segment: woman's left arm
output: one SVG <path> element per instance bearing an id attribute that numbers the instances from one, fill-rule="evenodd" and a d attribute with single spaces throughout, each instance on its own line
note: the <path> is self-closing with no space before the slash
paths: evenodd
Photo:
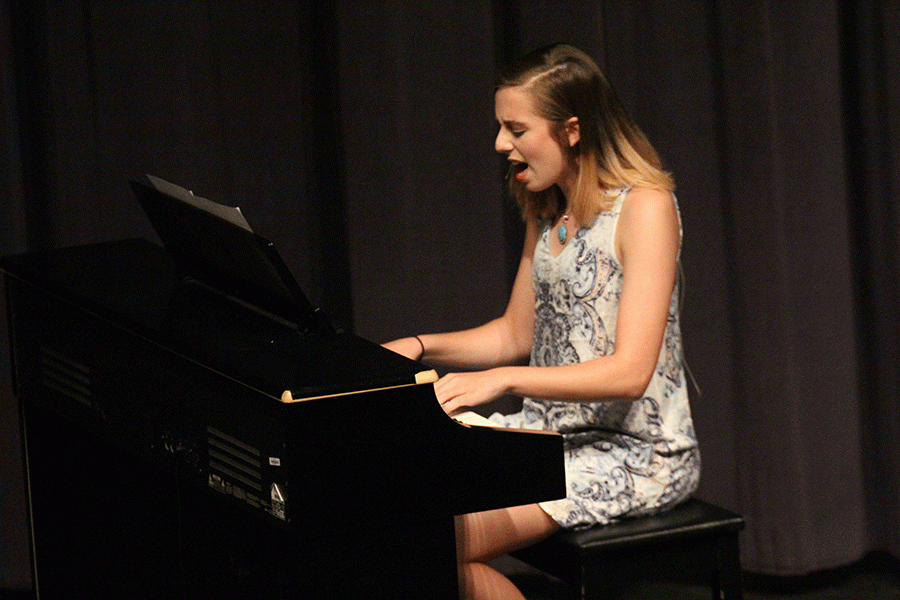
<path id="1" fill-rule="evenodd" d="M 464 408 L 488 402 L 505 394 L 577 402 L 612 400 L 632 400 L 641 396 L 651 380 L 663 341 L 674 282 L 680 242 L 680 224 L 672 193 L 640 188 L 630 191 L 623 205 L 616 232 L 615 247 L 623 267 L 623 281 L 617 320 L 615 347 L 613 354 L 576 364 L 556 367 L 511 366 L 472 373 L 450 373 L 434 384 L 436 393 L 445 410 L 451 414 Z"/>

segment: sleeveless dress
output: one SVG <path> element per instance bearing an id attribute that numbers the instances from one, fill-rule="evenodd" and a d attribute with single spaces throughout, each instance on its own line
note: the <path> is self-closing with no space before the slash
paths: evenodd
<path id="1" fill-rule="evenodd" d="M 654 375 L 641 400 L 617 400 L 588 403 L 559 402 L 525 398 L 521 412 L 508 415 L 495 414 L 490 418 L 506 427 L 551 430 L 563 434 L 567 491 L 566 499 L 540 503 L 541 508 L 566 529 L 607 523 L 625 517 L 656 513 L 687 498 L 699 484 L 700 458 L 691 417 L 683 363 L 678 308 L 680 282 L 676 282 L 670 304 L 667 328 Z M 555 366 L 581 362 L 613 353 L 623 270 L 614 250 L 614 237 L 620 211 L 628 193 L 627 189 L 612 193 L 617 197 L 609 210 L 600 213 L 592 226 L 580 229 L 555 258 L 549 246 L 550 224 L 545 224 L 535 249 L 532 277 L 535 300 L 534 338 L 530 364 L 534 366 Z"/>

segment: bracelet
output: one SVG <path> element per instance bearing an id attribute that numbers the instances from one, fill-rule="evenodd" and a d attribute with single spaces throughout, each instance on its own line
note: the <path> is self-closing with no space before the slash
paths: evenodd
<path id="1" fill-rule="evenodd" d="M 418 335 L 414 335 L 416 336 L 413 336 L 419 343 L 421 347 L 421 353 L 419 359 L 420 360 L 425 357 L 424 356 L 425 352 L 425 347 L 423 342 Z"/>

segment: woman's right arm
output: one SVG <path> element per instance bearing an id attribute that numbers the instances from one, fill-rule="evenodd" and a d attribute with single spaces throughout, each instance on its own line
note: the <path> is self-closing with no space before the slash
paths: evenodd
<path id="1" fill-rule="evenodd" d="M 408 357 L 437 365 L 466 369 L 484 369 L 517 363 L 528 357 L 531 351 L 534 319 L 534 298 L 531 280 L 531 273 L 535 247 L 538 235 L 538 225 L 536 221 L 529 219 L 521 258 L 508 306 L 502 316 L 478 327 L 455 332 L 423 335 L 395 340 L 384 344 L 385 347 Z"/>

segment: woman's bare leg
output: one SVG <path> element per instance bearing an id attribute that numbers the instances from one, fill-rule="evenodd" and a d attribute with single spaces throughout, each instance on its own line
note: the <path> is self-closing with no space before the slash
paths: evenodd
<path id="1" fill-rule="evenodd" d="M 524 598 L 511 582 L 501 574 L 486 564 L 495 558 L 515 550 L 535 544 L 558 530 L 560 526 L 538 506 L 533 504 L 464 515 L 456 517 L 457 545 L 460 583 L 460 599 L 490 600 L 495 598 L 504 600 Z"/>

